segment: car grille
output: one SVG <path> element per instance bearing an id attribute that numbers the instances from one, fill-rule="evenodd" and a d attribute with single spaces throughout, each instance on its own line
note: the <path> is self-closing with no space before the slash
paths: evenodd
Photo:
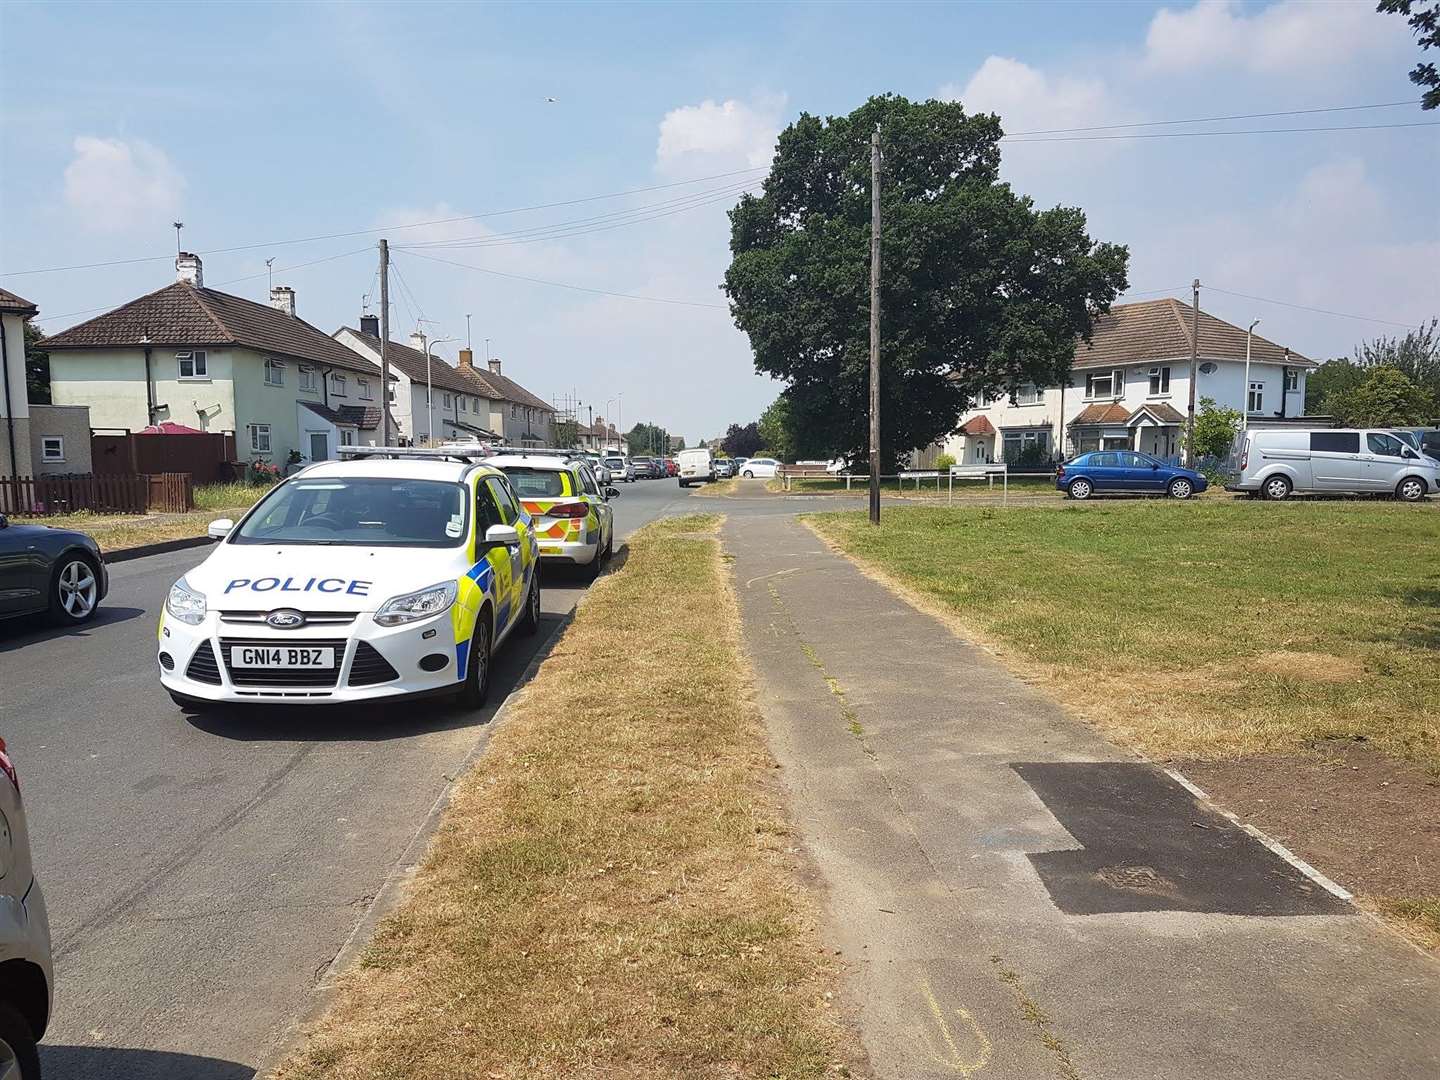
<path id="1" fill-rule="evenodd" d="M 368 686 L 387 682 L 398 678 L 399 674 L 385 658 L 367 642 L 361 640 L 357 645 L 348 680 L 350 686 Z"/>
<path id="2" fill-rule="evenodd" d="M 246 638 L 220 638 L 223 661 L 232 684 L 238 687 L 262 686 L 271 687 L 332 687 L 336 684 L 346 645 L 346 639 L 329 639 L 297 638 L 285 640 L 271 637 L 262 639 Z M 233 646 L 273 647 L 277 645 L 301 645 L 320 648 L 334 647 L 337 667 L 326 669 L 265 669 L 233 668 L 230 663 L 230 651 Z"/>
<path id="3" fill-rule="evenodd" d="M 221 678 L 215 655 L 210 640 L 205 640 L 197 648 L 187 668 L 187 677 L 196 681 L 214 685 L 221 685 Z"/>
<path id="4" fill-rule="evenodd" d="M 307 625 L 345 625 L 355 622 L 356 614 L 352 612 L 304 612 Z M 223 611 L 219 613 L 222 622 L 233 624 L 252 624 L 265 625 L 270 611 Z"/>

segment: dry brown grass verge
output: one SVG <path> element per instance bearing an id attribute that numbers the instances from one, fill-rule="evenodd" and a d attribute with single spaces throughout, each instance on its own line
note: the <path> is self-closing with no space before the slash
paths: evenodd
<path id="1" fill-rule="evenodd" d="M 732 495 L 737 492 L 739 484 L 739 478 L 730 478 L 706 483 L 693 490 L 693 494 L 703 497 L 722 497 Z"/>
<path id="2" fill-rule="evenodd" d="M 286 1080 L 592 1077 L 812 1077 L 844 1074 L 853 1044 L 830 1005 L 835 972 L 816 935 L 811 901 L 802 889 L 739 643 L 738 614 L 715 536 L 718 516 L 700 515 L 655 523 L 631 537 L 625 568 L 598 581 L 536 678 L 514 703 L 477 766 L 463 779 L 407 899 L 385 920 L 359 966 L 344 976 L 332 1007 L 277 1076 Z"/>

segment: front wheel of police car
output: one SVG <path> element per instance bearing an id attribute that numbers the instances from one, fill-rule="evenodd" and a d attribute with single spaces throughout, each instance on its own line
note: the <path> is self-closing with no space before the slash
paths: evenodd
<path id="1" fill-rule="evenodd" d="M 423 475 L 365 475 L 359 462 L 318 466 L 281 484 L 197 566 L 171 587 L 159 629 L 158 655 L 161 683 L 179 705 L 192 710 L 219 704 L 336 704 L 461 697 L 468 705 L 484 702 L 495 644 L 526 623 L 526 602 L 519 591 L 526 563 L 504 543 L 473 549 L 469 542 L 474 491 L 463 482 L 462 466 L 426 462 Z"/>

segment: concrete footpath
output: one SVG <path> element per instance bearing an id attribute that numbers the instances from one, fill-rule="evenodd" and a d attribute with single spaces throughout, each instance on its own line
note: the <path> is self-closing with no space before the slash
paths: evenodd
<path id="1" fill-rule="evenodd" d="M 1088 1080 L 1432 1080 L 1440 1075 L 1440 964 L 1418 952 L 1211 808 L 1165 773 L 1102 739 L 989 657 L 867 577 L 791 517 L 732 517 L 724 528 L 762 707 L 803 841 L 826 886 L 830 940 L 848 964 L 845 989 L 877 1076 L 907 1080 L 934 1077 Z"/>

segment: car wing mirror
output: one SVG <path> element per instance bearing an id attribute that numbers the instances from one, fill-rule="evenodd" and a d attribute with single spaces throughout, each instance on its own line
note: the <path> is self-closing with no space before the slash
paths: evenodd
<path id="1" fill-rule="evenodd" d="M 613 486 L 606 489 L 605 494 L 606 499 L 612 499 L 620 496 L 621 492 Z"/>
<path id="2" fill-rule="evenodd" d="M 0 529 L 7 528 L 9 523 L 7 517 L 4 513 L 0 513 Z"/>
<path id="3" fill-rule="evenodd" d="M 234 520 L 227 518 L 212 520 L 207 527 L 207 536 L 214 540 L 223 540 L 234 528 Z"/>
<path id="4" fill-rule="evenodd" d="M 519 543 L 519 532 L 512 526 L 501 524 L 489 526 L 485 534 L 485 540 L 488 544 L 499 545 L 511 545 Z"/>

